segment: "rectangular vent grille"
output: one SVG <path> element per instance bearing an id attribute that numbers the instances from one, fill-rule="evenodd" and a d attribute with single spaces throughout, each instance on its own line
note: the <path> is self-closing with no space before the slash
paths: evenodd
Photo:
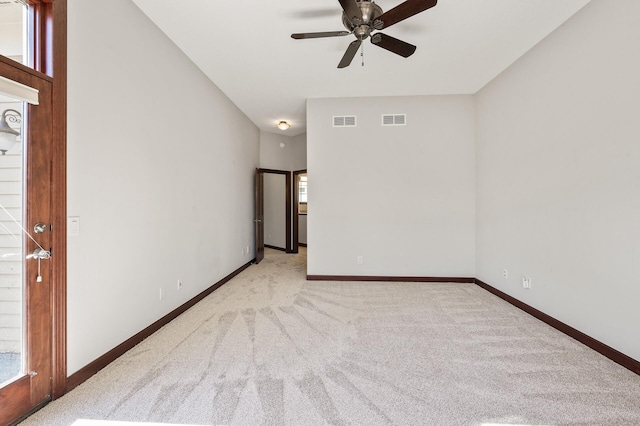
<path id="1" fill-rule="evenodd" d="M 402 126 L 406 125 L 406 114 L 383 114 L 382 117 L 382 125 L 385 126 Z"/>
<path id="2" fill-rule="evenodd" d="M 333 127 L 356 127 L 356 116 L 333 116 Z"/>

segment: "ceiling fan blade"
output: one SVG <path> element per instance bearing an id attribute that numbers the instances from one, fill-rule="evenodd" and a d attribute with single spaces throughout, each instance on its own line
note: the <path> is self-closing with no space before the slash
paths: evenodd
<path id="1" fill-rule="evenodd" d="M 408 0 L 391 9 L 379 16 L 374 24 L 375 28 L 378 29 L 388 28 L 388 27 L 417 14 L 437 5 L 437 0 Z M 379 20 L 383 24 L 376 24 Z"/>
<path id="2" fill-rule="evenodd" d="M 387 35 L 382 33 L 375 33 L 371 38 L 371 42 L 375 45 L 397 54 L 406 58 L 412 55 L 416 51 L 416 46 L 410 44 L 403 41 Z"/>
<path id="3" fill-rule="evenodd" d="M 362 22 L 362 12 L 357 4 L 356 0 L 339 0 L 340 3 L 349 21 L 355 25 L 360 25 Z"/>
<path id="4" fill-rule="evenodd" d="M 360 46 L 362 42 L 361 40 L 355 40 L 349 45 L 343 57 L 338 65 L 338 68 L 344 68 L 350 65 Z"/>
<path id="5" fill-rule="evenodd" d="M 303 33 L 297 33 L 290 35 L 294 39 L 304 39 L 319 38 L 328 37 L 345 36 L 351 34 L 350 32 L 346 31 L 333 31 L 331 32 L 325 32 Z"/>
<path id="6" fill-rule="evenodd" d="M 328 8 L 307 10 L 293 11 L 288 14 L 293 18 L 300 19 L 306 19 L 321 18 L 332 17 L 337 18 L 341 15 L 341 11 L 335 8 Z"/>

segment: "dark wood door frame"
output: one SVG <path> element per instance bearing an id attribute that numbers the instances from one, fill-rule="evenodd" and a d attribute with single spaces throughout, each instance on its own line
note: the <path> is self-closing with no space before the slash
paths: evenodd
<path id="1" fill-rule="evenodd" d="M 304 169 L 304 170 L 293 171 L 293 183 L 294 181 L 293 190 L 293 236 L 292 253 L 299 253 L 299 195 L 298 176 L 302 174 L 306 174 L 308 170 Z"/>
<path id="2" fill-rule="evenodd" d="M 53 230 L 52 237 L 56 260 L 52 263 L 53 296 L 52 294 L 54 320 L 52 333 L 53 351 L 52 399 L 57 399 L 67 392 L 67 218 L 67 111 L 67 0 L 40 0 L 43 15 L 49 26 L 47 31 L 40 33 L 40 43 L 45 45 L 44 50 L 47 61 L 41 61 L 41 71 L 51 75 L 53 79 L 53 162 L 51 182 L 53 190 L 52 196 Z"/>
<path id="3" fill-rule="evenodd" d="M 264 174 L 257 167 L 255 171 L 254 188 L 255 197 L 254 216 L 254 225 L 255 239 L 254 237 L 255 254 L 254 263 L 258 264 L 263 260 L 265 247 L 264 242 Z"/>
<path id="4" fill-rule="evenodd" d="M 292 226 L 292 175 L 289 171 L 270 169 L 263 169 L 261 168 L 257 170 L 262 174 L 268 173 L 269 174 L 285 175 L 285 188 L 286 192 L 285 217 L 286 225 L 285 223 L 286 235 L 286 244 L 285 251 L 288 253 L 293 253 L 292 248 L 292 232 L 291 234 Z"/>
<path id="5" fill-rule="evenodd" d="M 51 226 L 38 238 L 38 244 L 51 251 L 52 257 L 44 262 L 41 271 L 43 280 L 36 285 L 32 279 L 40 273 L 34 261 L 27 261 L 24 266 L 26 350 L 26 372 L 35 374 L 28 374 L 0 390 L 0 422 L 5 423 L 18 419 L 52 399 L 61 396 L 66 390 L 66 184 L 66 132 L 65 128 L 66 114 L 58 108 L 64 108 L 64 100 L 56 100 L 56 79 L 37 70 L 18 63 L 0 55 L 0 74 L 9 79 L 38 90 L 40 99 L 37 106 L 28 106 L 27 136 L 24 140 L 26 144 L 24 170 L 27 187 L 24 208 L 24 223 L 28 226 L 39 221 Z M 25 237 L 25 253 L 31 253 L 35 246 Z"/>
<path id="6" fill-rule="evenodd" d="M 51 174 L 51 200 L 52 224 L 51 243 L 52 247 L 51 270 L 51 307 L 53 319 L 52 328 L 50 332 L 52 349 L 51 398 L 56 399 L 65 394 L 67 389 L 67 285 L 66 281 L 67 247 L 66 223 L 67 185 L 66 177 L 67 139 L 67 0 L 28 0 L 30 10 L 29 23 L 31 36 L 30 43 L 32 47 L 30 61 L 33 67 L 28 67 L 0 55 L 0 63 L 13 69 L 14 80 L 20 81 L 22 76 L 30 75 L 43 80 L 48 80 L 52 85 L 52 127 L 53 149 L 51 156 L 52 169 Z"/>

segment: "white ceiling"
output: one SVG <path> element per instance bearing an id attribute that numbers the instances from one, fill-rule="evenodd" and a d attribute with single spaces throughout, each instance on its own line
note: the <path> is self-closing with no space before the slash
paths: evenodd
<path id="1" fill-rule="evenodd" d="M 364 46 L 364 68 L 358 54 L 347 69 L 336 68 L 348 44 L 354 40 L 353 36 L 304 40 L 292 40 L 290 33 L 343 30 L 340 3 L 336 0 L 279 0 L 265 1 L 245 0 L 223 1 L 199 0 L 133 0 L 144 13 L 262 130 L 278 133 L 275 124 L 281 120 L 288 120 L 293 127 L 284 134 L 292 136 L 306 131 L 306 99 L 324 97 L 396 96 L 417 95 L 474 94 L 589 2 L 585 0 L 440 0 L 437 6 L 382 31 L 417 46 L 416 54 L 406 59 L 366 42 Z M 385 12 L 399 4 L 401 0 L 376 0 Z"/>

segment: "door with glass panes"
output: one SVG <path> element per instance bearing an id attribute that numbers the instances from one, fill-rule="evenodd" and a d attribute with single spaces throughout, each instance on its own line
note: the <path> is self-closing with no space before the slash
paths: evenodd
<path id="1" fill-rule="evenodd" d="M 52 370 L 52 327 L 51 246 L 52 107 L 51 79 L 16 64 L 0 56 L 0 424 L 6 424 L 50 399 Z"/>

